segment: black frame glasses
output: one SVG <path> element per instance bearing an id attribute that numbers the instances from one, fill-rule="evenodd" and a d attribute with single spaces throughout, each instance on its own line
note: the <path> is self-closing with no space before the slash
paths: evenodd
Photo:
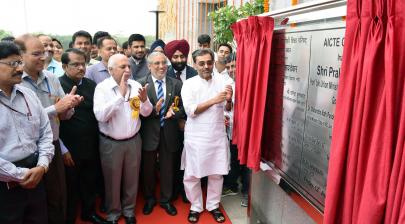
<path id="1" fill-rule="evenodd" d="M 17 68 L 19 66 L 24 66 L 24 62 L 22 61 L 16 61 L 6 62 L 0 61 L 0 64 L 4 64 L 14 68 Z"/>

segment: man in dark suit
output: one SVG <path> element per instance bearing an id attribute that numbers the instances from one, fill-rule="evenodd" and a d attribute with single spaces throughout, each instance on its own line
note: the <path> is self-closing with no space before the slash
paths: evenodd
<path id="1" fill-rule="evenodd" d="M 152 52 L 148 58 L 148 64 L 151 74 L 139 80 L 142 85 L 149 84 L 148 93 L 148 98 L 154 107 L 154 111 L 148 116 L 142 118 L 141 137 L 142 135 L 142 162 L 143 192 L 146 201 L 142 212 L 146 215 L 151 213 L 156 203 L 155 195 L 157 164 L 157 158 L 159 158 L 160 186 L 160 197 L 159 201 L 160 205 L 168 214 L 173 216 L 177 214 L 177 210 L 170 201 L 172 197 L 174 183 L 175 165 L 175 161 L 177 153 L 180 149 L 180 131 L 178 123 L 179 119 L 184 118 L 184 110 L 180 98 L 182 83 L 178 80 L 167 76 L 167 59 L 163 53 L 157 52 Z"/>
<path id="2" fill-rule="evenodd" d="M 93 112 L 93 99 L 96 83 L 89 79 L 84 78 L 86 67 L 86 56 L 84 52 L 78 49 L 73 48 L 66 51 L 61 58 L 62 64 L 65 74 L 59 78 L 61 85 L 65 92 L 69 92 L 73 86 L 77 86 L 77 92 L 84 97 L 84 101 L 79 104 L 75 109 L 75 113 L 70 120 L 62 120 L 60 126 L 60 137 L 66 146 L 68 151 L 63 154 L 63 158 L 66 170 L 67 196 L 67 218 L 66 223 L 75 223 L 77 211 L 77 205 L 79 197 L 82 204 L 82 220 L 94 223 L 106 223 L 105 220 L 96 214 L 95 209 L 96 189 L 98 166 L 99 159 L 98 150 L 99 134 L 98 123 Z"/>
<path id="3" fill-rule="evenodd" d="M 165 47 L 165 54 L 171 62 L 171 66 L 169 66 L 167 75 L 171 77 L 176 78 L 184 82 L 185 80 L 197 75 L 197 71 L 193 68 L 187 65 L 187 60 L 189 52 L 190 47 L 187 41 L 183 39 L 184 40 L 175 40 L 168 43 Z"/>
<path id="4" fill-rule="evenodd" d="M 194 77 L 198 74 L 196 70 L 190 66 L 187 65 L 187 60 L 190 48 L 188 42 L 183 39 L 181 40 L 175 40 L 168 43 L 165 47 L 165 54 L 170 59 L 171 65 L 168 69 L 167 76 L 175 78 L 183 82 L 187 79 Z M 181 130 L 181 134 L 180 139 L 181 145 L 180 150 L 176 156 L 176 163 L 175 161 L 176 169 L 175 180 L 173 198 L 176 199 L 180 193 L 184 202 L 188 203 L 188 200 L 185 194 L 183 182 L 184 170 L 180 170 L 181 156 L 183 147 L 185 119 L 179 119 L 179 125 Z"/>

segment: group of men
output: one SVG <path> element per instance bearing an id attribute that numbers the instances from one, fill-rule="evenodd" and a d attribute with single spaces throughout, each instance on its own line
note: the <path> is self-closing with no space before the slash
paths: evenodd
<path id="1" fill-rule="evenodd" d="M 127 223 L 136 223 L 134 210 L 138 189 L 139 176 L 145 202 L 143 209 L 145 215 L 151 214 L 157 202 L 169 215 L 176 215 L 177 211 L 171 201 L 181 194 L 184 201 L 192 203 L 187 221 L 194 223 L 198 222 L 199 216 L 204 209 L 200 179 L 208 176 L 206 208 L 217 222 L 224 222 L 225 218 L 219 208 L 224 176 L 228 173 L 230 161 L 229 145 L 223 112 L 232 110 L 234 86 L 225 66 L 233 49 L 227 44 L 220 44 L 216 58 L 210 49 L 200 49 L 192 52 L 193 67 L 186 65 L 190 49 L 186 40 L 175 40 L 166 44 L 162 41 L 155 42 L 150 54 L 146 56 L 144 36 L 137 34 L 130 35 L 125 49 L 130 55 L 117 54 L 118 43 L 106 31 L 96 42 L 100 62 L 91 58 L 91 45 L 94 41 L 88 32 L 81 30 L 72 35 L 71 47 L 61 55 L 61 65 L 52 60 L 52 38 L 46 35 L 25 34 L 12 41 L 0 41 L 0 111 L 4 116 L 0 125 L 0 223 L 75 223 L 78 201 L 81 200 L 81 219 L 95 223 L 117 223 L 122 215 Z M 107 214 L 106 220 L 96 214 L 95 202 L 97 194 L 103 199 L 101 203 Z M 158 172 L 160 183 L 160 195 L 157 200 L 155 193 Z"/>

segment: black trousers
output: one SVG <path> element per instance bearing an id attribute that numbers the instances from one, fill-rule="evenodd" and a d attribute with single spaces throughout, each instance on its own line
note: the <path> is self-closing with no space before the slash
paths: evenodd
<path id="1" fill-rule="evenodd" d="M 180 150 L 176 153 L 175 158 L 175 163 L 174 161 L 175 168 L 174 187 L 173 198 L 175 199 L 180 194 L 185 194 L 183 181 L 184 177 L 184 170 L 181 170 L 181 157 L 184 146 L 184 132 L 182 131 L 180 135 Z"/>
<path id="2" fill-rule="evenodd" d="M 70 224 L 74 224 L 76 219 L 77 214 L 78 202 L 80 201 L 82 206 L 81 209 L 81 217 L 88 217 L 95 214 L 95 206 L 97 182 L 98 161 L 93 159 L 73 159 L 76 165 L 73 167 L 65 167 L 66 174 L 67 194 L 67 212 L 66 223 Z"/>
<path id="3" fill-rule="evenodd" d="M 230 141 L 230 149 L 231 157 L 230 166 L 230 170 L 228 174 L 224 176 L 224 188 L 227 188 L 237 192 L 239 190 L 238 186 L 238 182 L 239 175 L 241 178 L 242 186 L 241 193 L 244 194 L 248 194 L 249 190 L 250 180 L 251 170 L 244 165 L 240 165 L 238 158 L 238 150 L 236 145 L 232 145 Z"/>
<path id="4" fill-rule="evenodd" d="M 160 135 L 160 141 L 157 149 L 153 151 L 142 151 L 142 174 L 143 180 L 142 184 L 145 200 L 155 200 L 155 194 L 157 174 L 157 162 L 159 159 L 160 192 L 160 203 L 165 203 L 169 202 L 172 196 L 173 191 L 174 177 L 174 164 L 176 152 L 170 152 L 167 148 L 165 142 L 165 138 L 163 130 L 161 128 Z"/>
<path id="5" fill-rule="evenodd" d="M 50 163 L 48 172 L 44 175 L 44 179 L 46 194 L 48 214 L 48 224 L 58 224 L 65 223 L 66 215 L 66 188 L 65 171 L 59 142 L 58 140 L 53 142 L 55 149 L 55 153 L 52 162 Z"/>
<path id="6" fill-rule="evenodd" d="M 0 224 L 44 224 L 48 223 L 46 197 L 44 185 L 42 180 L 35 189 L 24 189 L 20 187 L 16 187 L 8 190 L 6 183 L 0 181 Z"/>

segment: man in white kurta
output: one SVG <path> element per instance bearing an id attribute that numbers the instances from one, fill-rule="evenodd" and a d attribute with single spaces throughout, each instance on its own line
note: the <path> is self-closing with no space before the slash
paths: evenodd
<path id="1" fill-rule="evenodd" d="M 134 212 L 136 198 L 138 187 L 138 183 L 141 155 L 141 139 L 138 134 L 141 124 L 140 115 L 147 116 L 152 112 L 153 107 L 147 96 L 146 86 L 142 87 L 140 83 L 130 79 L 131 74 L 130 65 L 126 56 L 118 54 L 110 57 L 108 67 L 111 77 L 98 84 L 95 90 L 94 97 L 94 114 L 99 123 L 100 135 L 100 158 L 104 176 L 105 188 L 105 197 L 107 209 L 107 220 L 113 223 L 117 223 L 122 213 L 123 214 L 127 224 L 131 224 L 136 223 Z M 138 99 L 139 106 L 134 107 L 130 105 L 134 99 Z"/>
<path id="2" fill-rule="evenodd" d="M 182 158 L 182 169 L 185 169 L 184 182 L 184 186 L 187 197 L 191 203 L 191 207 L 188 221 L 193 222 L 198 221 L 199 214 L 204 210 L 200 180 L 203 177 L 208 176 L 208 187 L 207 194 L 206 209 L 211 212 L 217 222 L 222 222 L 226 220 L 218 208 L 221 197 L 223 179 L 223 175 L 227 175 L 229 168 L 229 150 L 227 137 L 224 122 L 224 109 L 230 110 L 232 105 L 232 88 L 229 82 L 230 80 L 218 75 L 213 75 L 214 56 L 212 50 L 204 49 L 193 53 L 194 66 L 198 72 L 199 75 L 189 79 L 184 82 L 181 94 L 185 110 L 188 117 L 185 128 L 184 147 Z"/>

